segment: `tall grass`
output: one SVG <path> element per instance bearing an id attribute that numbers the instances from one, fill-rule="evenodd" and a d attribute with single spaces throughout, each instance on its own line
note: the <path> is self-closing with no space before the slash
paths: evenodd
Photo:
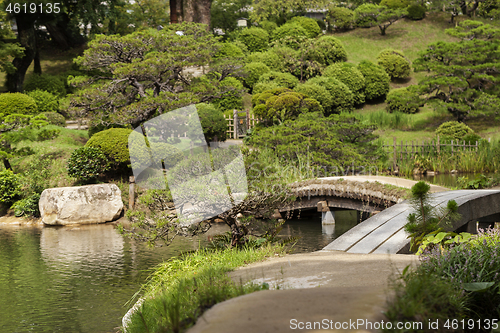
<path id="1" fill-rule="evenodd" d="M 412 115 L 400 112 L 389 113 L 384 110 L 379 110 L 374 112 L 362 114 L 357 115 L 360 120 L 364 123 L 368 123 L 376 125 L 380 129 L 395 129 L 406 130 L 412 128 L 414 121 Z"/>
<path id="2" fill-rule="evenodd" d="M 181 332 L 196 322 L 197 318 L 206 310 L 217 303 L 233 297 L 268 288 L 266 284 L 261 285 L 234 283 L 226 273 L 240 266 L 285 253 L 282 246 L 268 246 L 260 248 L 213 250 L 204 249 L 196 252 L 171 259 L 157 266 L 147 282 L 143 287 L 144 297 L 142 303 L 132 314 L 126 328 L 126 332 L 130 333 L 141 332 Z"/>

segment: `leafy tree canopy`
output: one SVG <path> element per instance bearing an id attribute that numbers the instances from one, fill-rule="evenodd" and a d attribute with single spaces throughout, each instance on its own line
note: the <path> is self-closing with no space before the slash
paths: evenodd
<path id="1" fill-rule="evenodd" d="M 180 24 L 172 24 L 159 31 L 152 29 L 137 32 L 123 37 L 98 35 L 89 45 L 83 56 L 77 58 L 75 62 L 87 70 L 92 70 L 96 74 L 92 76 L 72 78 L 71 83 L 82 87 L 71 99 L 70 112 L 80 116 L 91 117 L 93 124 L 130 124 L 135 126 L 159 114 L 190 104 L 204 102 L 232 94 L 241 94 L 240 90 L 230 85 L 220 85 L 221 81 L 233 74 L 242 67 L 237 60 L 225 61 L 219 58 L 214 62 L 213 57 L 221 45 L 213 35 L 207 31 L 206 26 L 202 24 L 184 22 Z M 195 76 L 188 70 L 209 64 L 210 70 L 207 74 Z"/>
<path id="2" fill-rule="evenodd" d="M 253 10 L 250 15 L 250 20 L 257 22 L 268 20 L 276 21 L 277 23 L 281 24 L 292 18 L 294 16 L 301 15 L 306 12 L 307 9 L 324 8 L 328 2 L 324 0 L 253 0 L 252 5 Z"/>
<path id="3" fill-rule="evenodd" d="M 465 21 L 452 31 L 448 31 L 453 34 L 467 38 L 457 42 L 439 42 L 429 45 L 426 51 L 422 52 L 420 56 L 415 62 L 415 70 L 424 70 L 430 73 L 420 82 L 421 94 L 426 96 L 435 103 L 435 107 L 444 107 L 460 121 L 472 116 L 496 114 L 500 101 L 498 97 L 498 87 L 500 64 L 500 54 L 498 50 L 500 44 L 500 40 L 496 37 L 499 30 L 484 26 L 478 22 Z"/>

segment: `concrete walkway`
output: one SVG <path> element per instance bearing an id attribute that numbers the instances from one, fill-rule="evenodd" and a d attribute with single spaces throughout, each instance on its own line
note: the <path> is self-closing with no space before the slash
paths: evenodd
<path id="1" fill-rule="evenodd" d="M 259 283 L 266 282 L 272 287 L 279 286 L 280 290 L 262 291 L 238 297 L 218 304 L 206 312 L 188 332 L 193 333 L 262 333 L 271 332 L 276 333 L 296 331 L 309 332 L 367 332 L 376 330 L 367 329 L 365 321 L 378 322 L 384 320 L 382 313 L 388 292 L 389 278 L 408 265 L 417 263 L 417 257 L 412 255 L 364 254 L 319 251 L 313 253 L 289 255 L 270 259 L 264 262 L 252 264 L 234 271 L 230 275 L 236 283 L 254 281 Z M 299 322 L 321 322 L 334 329 L 300 329 Z M 360 326 L 337 330 L 334 325 L 359 321 Z"/>
<path id="2" fill-rule="evenodd" d="M 378 182 L 382 184 L 388 184 L 411 189 L 412 186 L 418 182 L 416 181 L 397 177 L 385 176 L 359 175 L 361 176 L 346 176 L 330 177 L 318 178 L 321 179 L 329 180 L 342 179 L 363 182 Z M 430 189 L 430 193 L 442 192 L 443 191 L 448 191 L 449 189 L 445 187 L 430 184 L 431 188 Z"/>

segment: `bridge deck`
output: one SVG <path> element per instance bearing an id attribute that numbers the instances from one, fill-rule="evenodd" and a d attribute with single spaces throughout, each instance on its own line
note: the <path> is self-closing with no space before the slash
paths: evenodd
<path id="1" fill-rule="evenodd" d="M 406 233 L 403 228 L 407 221 L 407 216 L 413 211 L 408 201 L 404 201 L 389 208 L 359 224 L 326 246 L 323 250 L 334 250 L 352 253 L 397 253 L 405 248 L 409 243 Z M 461 219 L 453 225 L 451 229 L 455 230 L 466 223 L 488 216 L 500 213 L 500 190 L 457 190 L 431 194 L 433 206 L 445 206 L 449 200 L 455 200 L 459 206 L 458 212 L 461 214 Z"/>

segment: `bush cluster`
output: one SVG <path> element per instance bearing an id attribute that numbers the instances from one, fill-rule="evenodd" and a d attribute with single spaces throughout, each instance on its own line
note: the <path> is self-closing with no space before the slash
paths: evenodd
<path id="1" fill-rule="evenodd" d="M 350 89 L 353 94 L 355 104 L 363 104 L 365 101 L 364 88 L 365 90 L 365 81 L 364 77 L 361 72 L 357 69 L 355 65 L 348 63 L 343 62 L 330 65 L 324 70 L 323 75 L 328 77 L 332 77 L 337 79 L 343 83 Z"/>
<path id="2" fill-rule="evenodd" d="M 302 26 L 297 23 L 287 23 L 275 29 L 272 36 L 272 40 L 275 41 L 286 38 L 286 37 L 297 38 L 307 38 L 308 36 L 308 32 Z"/>
<path id="3" fill-rule="evenodd" d="M 425 18 L 426 12 L 426 7 L 422 5 L 417 4 L 413 4 L 409 6 L 408 6 L 407 10 L 408 12 L 407 17 L 412 20 L 420 20 L 424 18 Z"/>
<path id="4" fill-rule="evenodd" d="M 15 202 L 11 207 L 14 211 L 14 215 L 17 217 L 25 216 L 34 217 L 40 217 L 39 205 L 40 195 L 39 193 L 35 193 Z"/>
<path id="5" fill-rule="evenodd" d="M 346 85 L 340 81 L 332 77 L 322 76 L 317 76 L 305 82 L 319 85 L 325 87 L 331 95 L 331 99 L 332 103 L 330 108 L 327 108 L 323 111 L 328 115 L 333 113 L 348 112 L 352 111 L 354 108 L 354 95 Z"/>
<path id="6" fill-rule="evenodd" d="M 278 26 L 275 22 L 269 21 L 266 20 L 266 21 L 259 22 L 259 26 L 263 29 L 267 31 L 269 35 L 272 35 L 273 32 Z"/>
<path id="7" fill-rule="evenodd" d="M 410 5 L 410 1 L 408 0 L 382 0 L 379 5 L 382 6 L 384 6 L 388 8 L 393 9 L 405 8 L 409 6 Z"/>
<path id="8" fill-rule="evenodd" d="M 27 95 L 20 93 L 4 93 L 0 95 L 0 112 L 5 116 L 13 114 L 21 114 L 32 115 L 38 113 L 38 108 L 35 100 Z"/>
<path id="9" fill-rule="evenodd" d="M 390 87 L 390 77 L 382 67 L 371 62 L 364 60 L 358 64 L 357 68 L 361 73 L 365 79 L 365 89 L 364 91 L 366 100 L 371 101 L 380 98 L 385 97 L 389 91 Z"/>
<path id="10" fill-rule="evenodd" d="M 251 27 L 245 29 L 239 33 L 238 38 L 248 49 L 248 51 L 253 52 L 265 51 L 268 47 L 269 39 L 269 35 L 267 31 L 261 28 L 255 27 Z"/>
<path id="11" fill-rule="evenodd" d="M 24 82 L 24 91 L 30 91 L 39 90 L 46 91 L 60 97 L 64 97 L 66 94 L 66 90 L 64 82 L 58 77 L 46 74 L 38 75 L 37 73 L 32 75 L 28 76 Z"/>
<path id="12" fill-rule="evenodd" d="M 47 120 L 49 123 L 50 124 L 62 127 L 64 127 L 66 124 L 65 118 L 61 114 L 54 112 L 44 112 L 43 114 L 47 119 Z"/>
<path id="13" fill-rule="evenodd" d="M 463 140 L 467 136 L 474 133 L 472 129 L 465 124 L 457 121 L 449 121 L 442 124 L 436 129 L 435 133 L 440 136 L 444 139 Z"/>
<path id="14" fill-rule="evenodd" d="M 212 103 L 220 110 L 224 112 L 228 110 L 238 109 L 238 110 L 243 108 L 243 104 L 241 94 L 235 92 L 244 89 L 243 84 L 237 79 L 233 77 L 227 77 L 220 82 L 220 86 L 231 90 L 232 91 L 227 93 L 220 98 L 214 99 Z"/>
<path id="15" fill-rule="evenodd" d="M 214 58 L 235 58 L 244 57 L 244 54 L 240 47 L 239 47 L 233 43 L 230 42 L 226 42 L 222 44 L 222 45 L 214 56 Z"/>
<path id="16" fill-rule="evenodd" d="M 420 107 L 424 104 L 417 93 L 408 88 L 398 88 L 390 91 L 387 95 L 386 101 L 387 105 L 387 111 L 392 113 L 393 112 L 400 112 L 412 114 L 418 112 Z"/>
<path id="17" fill-rule="evenodd" d="M 256 52 L 249 54 L 246 58 L 246 63 L 259 62 L 263 63 L 270 68 L 274 70 L 280 71 L 284 70 L 284 66 L 282 60 L 278 54 L 274 52 L 274 49 L 263 52 Z"/>
<path id="18" fill-rule="evenodd" d="M 326 16 L 326 18 L 330 26 L 334 29 L 338 31 L 342 31 L 352 29 L 354 26 L 355 20 L 355 16 L 353 11 L 348 8 L 342 7 L 338 7 L 334 5 L 329 7 Z"/>
<path id="19" fill-rule="evenodd" d="M 253 87 L 258 81 L 261 75 L 262 75 L 270 71 L 269 67 L 263 63 L 261 62 L 251 62 L 253 63 L 249 63 L 244 66 L 244 70 L 246 74 L 246 76 L 244 80 L 245 86 L 249 88 L 249 89 L 253 89 Z"/>
<path id="20" fill-rule="evenodd" d="M 36 90 L 26 93 L 29 97 L 33 98 L 37 106 L 37 111 L 41 113 L 44 112 L 52 112 L 54 113 L 59 111 L 59 98 L 53 94 L 49 92 L 41 90 Z"/>
<path id="21" fill-rule="evenodd" d="M 381 51 L 377 57 L 378 65 L 382 66 L 390 77 L 393 79 L 402 79 L 407 78 L 410 74 L 411 67 L 409 62 L 404 55 L 402 51 L 399 51 L 391 49 L 386 49 Z"/>
<path id="22" fill-rule="evenodd" d="M 21 181 L 19 177 L 10 170 L 4 170 L 0 172 L 0 204 L 9 204 L 16 200 L 14 199 L 21 194 Z"/>
<path id="23" fill-rule="evenodd" d="M 201 103 L 196 105 L 197 110 L 199 118 L 203 132 L 204 138 L 199 139 L 204 139 L 208 143 L 213 142 L 217 135 L 217 141 L 225 141 L 227 137 L 227 123 L 224 117 L 222 112 L 216 109 L 212 104 Z M 196 128 L 195 124 L 190 124 L 189 129 L 194 129 Z M 194 121 L 193 117 L 190 121 Z"/>
<path id="24" fill-rule="evenodd" d="M 275 83 L 280 87 L 284 87 L 292 89 L 297 85 L 299 81 L 296 77 L 291 74 L 287 73 L 283 73 L 274 71 L 270 71 L 260 76 L 258 83 Z"/>
<path id="25" fill-rule="evenodd" d="M 304 95 L 308 97 L 316 100 L 320 103 L 324 110 L 331 109 L 332 103 L 332 97 L 328 90 L 325 87 L 315 83 L 308 82 L 304 83 L 301 83 L 296 86 L 294 90 L 295 91 Z"/>
<path id="26" fill-rule="evenodd" d="M 307 37 L 310 38 L 314 38 L 318 36 L 321 32 L 321 29 L 316 20 L 314 19 L 303 16 L 295 16 L 297 17 L 293 17 L 290 21 L 292 23 L 296 23 L 302 27 L 307 33 Z"/>
<path id="27" fill-rule="evenodd" d="M 342 62 L 347 61 L 347 53 L 343 45 L 337 38 L 330 36 L 322 36 L 314 41 L 313 47 L 315 51 L 314 52 L 314 56 L 312 55 L 309 56 L 309 60 L 313 60 L 325 66 L 327 66 L 337 62 Z"/>
<path id="28" fill-rule="evenodd" d="M 376 15 L 378 15 L 379 9 L 379 5 L 369 3 L 365 3 L 357 7 L 354 11 L 355 20 L 355 24 L 357 27 L 368 28 L 375 26 L 377 23 Z"/>

